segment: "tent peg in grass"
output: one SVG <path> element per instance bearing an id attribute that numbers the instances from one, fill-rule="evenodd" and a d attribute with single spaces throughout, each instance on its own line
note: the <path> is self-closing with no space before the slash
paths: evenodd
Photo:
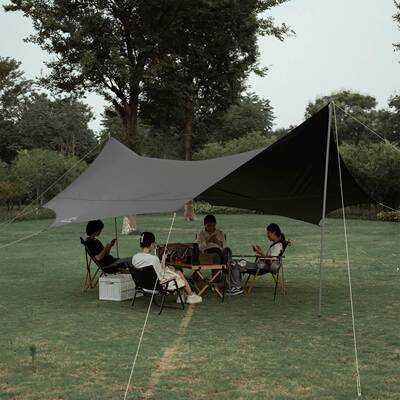
<path id="1" fill-rule="evenodd" d="M 36 350 L 36 346 L 37 345 L 33 344 L 29 346 L 30 356 L 31 354 L 32 365 L 32 369 L 34 373 L 36 371 L 35 362 Z"/>

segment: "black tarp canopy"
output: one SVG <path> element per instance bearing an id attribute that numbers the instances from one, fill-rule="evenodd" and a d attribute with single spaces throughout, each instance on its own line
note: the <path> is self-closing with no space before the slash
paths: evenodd
<path id="1" fill-rule="evenodd" d="M 269 147 L 226 157 L 200 161 L 189 161 L 169 160 L 141 157 L 114 139 L 110 139 L 94 162 L 69 186 L 44 206 L 56 211 L 56 219 L 52 226 L 83 222 L 93 219 L 135 214 L 176 211 L 191 199 L 198 198 L 214 205 L 223 205 L 260 211 L 265 213 L 285 216 L 316 224 L 321 221 L 324 190 L 327 140 L 330 136 L 327 183 L 326 211 L 329 212 L 342 207 L 340 188 L 337 147 L 332 135 L 327 135 L 330 124 L 330 112 L 327 106 Z M 357 183 L 341 159 L 341 169 L 345 206 L 372 202 L 368 195 Z"/>

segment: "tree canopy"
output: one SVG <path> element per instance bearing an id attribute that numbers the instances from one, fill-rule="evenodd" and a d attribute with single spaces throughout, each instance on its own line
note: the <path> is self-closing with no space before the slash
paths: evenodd
<path id="1" fill-rule="evenodd" d="M 252 70 L 261 72 L 257 64 L 258 53 L 257 35 L 272 35 L 282 39 L 289 29 L 285 24 L 276 25 L 272 17 L 264 13 L 283 2 L 274 0 L 213 1 L 203 0 L 194 1 L 172 0 L 164 3 L 157 0 L 95 1 L 78 0 L 73 2 L 32 0 L 11 0 L 5 11 L 21 11 L 32 19 L 35 33 L 29 38 L 55 57 L 47 64 L 51 73 L 43 80 L 48 86 L 63 91 L 96 91 L 110 101 L 122 120 L 125 131 L 125 142 L 134 147 L 139 112 L 142 103 L 161 104 L 154 94 L 154 87 L 166 89 L 171 97 L 176 93 L 175 104 L 180 106 L 179 99 L 183 99 L 185 107 L 180 109 L 191 117 L 201 109 L 207 111 L 216 107 L 216 103 L 230 103 L 240 91 L 247 73 Z M 171 92 L 171 85 L 158 85 L 167 75 L 175 91 Z M 183 124 L 191 124 L 188 116 Z M 185 112 L 190 105 L 190 113 Z"/>

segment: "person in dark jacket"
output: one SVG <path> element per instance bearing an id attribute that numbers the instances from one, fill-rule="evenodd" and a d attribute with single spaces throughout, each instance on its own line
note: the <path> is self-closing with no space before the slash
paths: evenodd
<path id="1" fill-rule="evenodd" d="M 86 245 L 90 253 L 98 262 L 102 270 L 107 273 L 114 273 L 126 271 L 131 264 L 131 257 L 121 258 L 115 258 L 110 253 L 116 241 L 115 238 L 104 246 L 101 241 L 97 238 L 101 233 L 104 226 L 103 222 L 100 220 L 92 220 L 87 223 L 86 230 L 87 237 L 86 241 Z"/>

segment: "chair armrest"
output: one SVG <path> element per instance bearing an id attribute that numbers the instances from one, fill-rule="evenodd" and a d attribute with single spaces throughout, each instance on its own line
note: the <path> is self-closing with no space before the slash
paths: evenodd
<path id="1" fill-rule="evenodd" d="M 170 277 L 172 278 L 159 280 L 159 283 L 162 285 L 166 283 L 168 283 L 177 279 L 174 277 Z"/>

